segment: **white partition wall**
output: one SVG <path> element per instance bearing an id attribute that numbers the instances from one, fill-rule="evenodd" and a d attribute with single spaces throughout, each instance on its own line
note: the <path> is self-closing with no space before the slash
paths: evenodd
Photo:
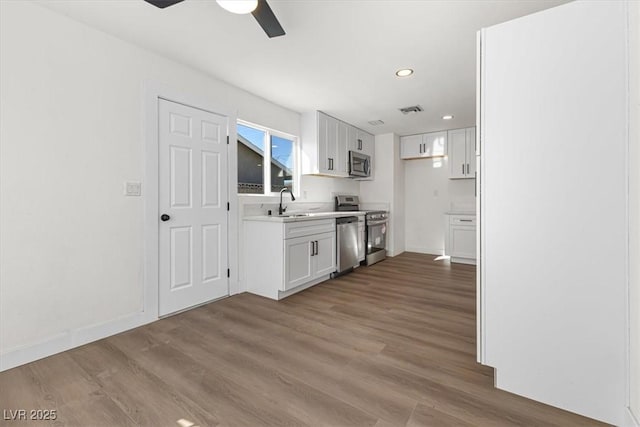
<path id="1" fill-rule="evenodd" d="M 578 1 L 482 30 L 481 35 L 481 254 L 481 361 L 496 368 L 496 387 L 613 424 L 624 425 L 628 394 L 628 337 L 627 333 L 628 251 L 628 99 L 627 2 Z"/>

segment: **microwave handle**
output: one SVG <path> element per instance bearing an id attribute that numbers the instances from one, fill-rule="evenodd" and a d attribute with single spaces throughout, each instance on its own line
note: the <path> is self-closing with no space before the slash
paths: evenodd
<path id="1" fill-rule="evenodd" d="M 370 176 L 370 160 L 368 157 L 365 161 L 365 172 L 367 176 Z"/>

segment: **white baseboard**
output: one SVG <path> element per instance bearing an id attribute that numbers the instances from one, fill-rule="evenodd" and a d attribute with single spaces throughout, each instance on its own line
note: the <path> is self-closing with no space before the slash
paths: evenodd
<path id="1" fill-rule="evenodd" d="M 418 246 L 407 246 L 405 249 L 406 252 L 412 252 L 426 254 L 435 255 L 439 256 L 444 254 L 444 249 L 442 248 L 434 248 Z"/>
<path id="2" fill-rule="evenodd" d="M 0 372 L 28 363 L 83 345 L 132 329 L 157 320 L 157 318 L 152 318 L 144 312 L 139 312 L 102 323 L 80 328 L 62 333 L 44 341 L 35 344 L 23 346 L 9 350 L 4 353 L 0 354 Z"/>

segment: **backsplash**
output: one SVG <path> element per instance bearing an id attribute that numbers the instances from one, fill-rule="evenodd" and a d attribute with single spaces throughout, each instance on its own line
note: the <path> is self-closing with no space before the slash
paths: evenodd
<path id="1" fill-rule="evenodd" d="M 289 197 L 285 195 L 285 199 L 283 201 L 283 207 L 286 207 L 288 213 L 303 212 L 319 212 L 334 211 L 334 203 L 306 202 L 291 201 Z M 242 213 L 241 214 L 242 217 L 249 216 L 254 216 L 267 215 L 270 209 L 274 215 L 278 215 L 279 201 L 275 202 L 267 201 L 259 203 L 253 203 L 250 201 L 245 200 L 241 204 Z"/>

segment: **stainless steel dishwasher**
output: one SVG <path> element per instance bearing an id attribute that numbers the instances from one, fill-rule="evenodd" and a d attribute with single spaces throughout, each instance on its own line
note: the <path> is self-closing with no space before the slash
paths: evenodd
<path id="1" fill-rule="evenodd" d="M 355 267 L 359 266 L 358 255 L 358 218 L 355 216 L 349 216 L 347 217 L 341 217 L 336 219 L 337 242 L 337 271 L 333 275 L 334 277 L 349 272 Z"/>

